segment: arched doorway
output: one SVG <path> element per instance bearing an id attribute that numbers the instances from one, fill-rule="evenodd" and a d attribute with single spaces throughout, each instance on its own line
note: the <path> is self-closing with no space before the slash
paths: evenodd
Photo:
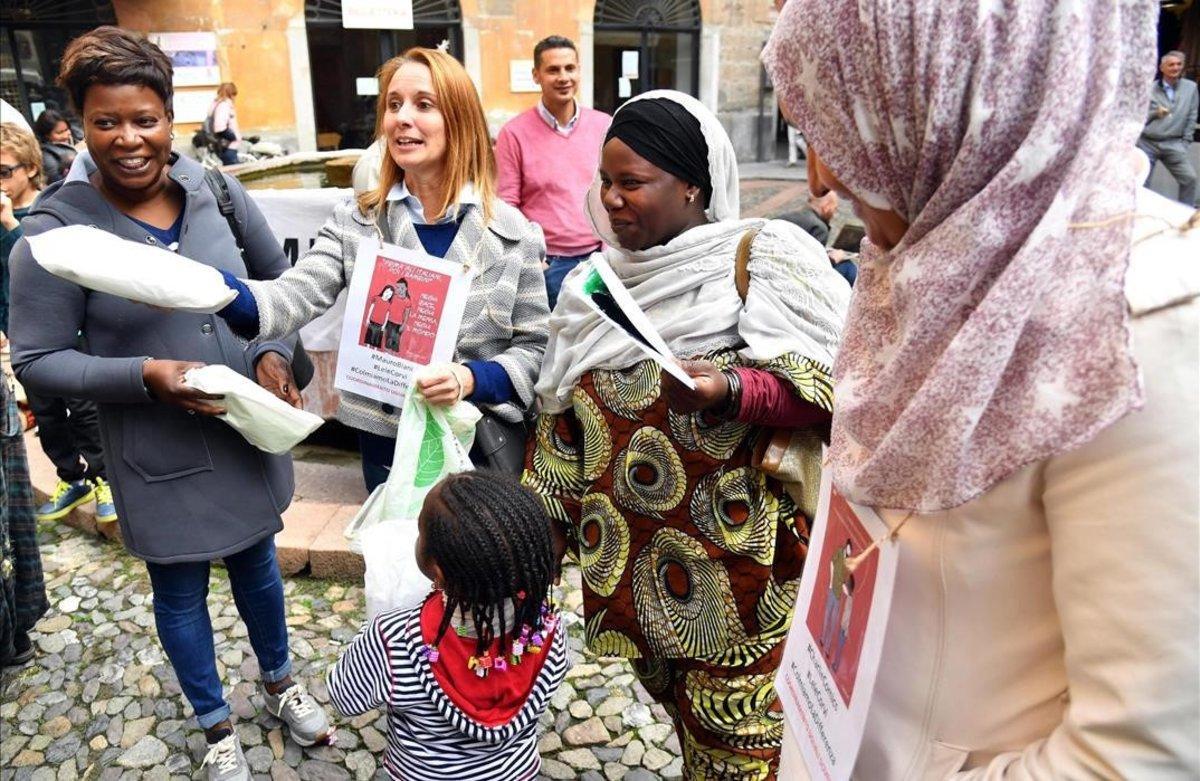
<path id="1" fill-rule="evenodd" d="M 342 4 L 340 0 L 306 0 L 305 14 L 315 121 L 319 148 L 364 148 L 374 140 L 375 97 L 361 79 L 372 80 L 381 63 L 413 46 L 442 47 L 462 61 L 462 16 L 458 0 L 413 0 L 414 30 L 345 29 L 342 25 Z"/>
<path id="2" fill-rule="evenodd" d="M 66 93 L 54 84 L 66 45 L 75 37 L 101 24 L 117 24 L 116 18 L 111 2 L 87 0 L 5 0 L 0 5 L 0 96 L 18 109 L 32 122 L 44 109 L 69 110 Z"/>
<path id="3" fill-rule="evenodd" d="M 594 106 L 611 113 L 630 97 L 654 89 L 675 89 L 697 96 L 699 76 L 699 41 L 701 25 L 700 0 L 598 0 L 594 16 Z"/>

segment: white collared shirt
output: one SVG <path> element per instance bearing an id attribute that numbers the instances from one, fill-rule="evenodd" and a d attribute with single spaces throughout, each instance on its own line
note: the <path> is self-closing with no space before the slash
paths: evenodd
<path id="1" fill-rule="evenodd" d="M 560 125 L 556 117 L 551 113 L 542 100 L 539 100 L 536 107 L 539 115 L 549 126 L 554 131 L 564 136 L 568 136 L 577 124 L 580 116 L 580 111 L 578 101 L 573 101 L 574 109 L 574 113 L 571 119 L 564 125 Z"/>
<path id="2" fill-rule="evenodd" d="M 387 196 L 387 202 L 400 201 L 404 203 L 414 224 L 441 224 L 457 220 L 465 207 L 471 205 L 478 207 L 482 203 L 472 184 L 465 185 L 460 191 L 456 200 L 435 223 L 430 223 L 425 216 L 423 205 L 418 197 L 411 193 L 405 182 L 401 181 L 393 185 Z"/>

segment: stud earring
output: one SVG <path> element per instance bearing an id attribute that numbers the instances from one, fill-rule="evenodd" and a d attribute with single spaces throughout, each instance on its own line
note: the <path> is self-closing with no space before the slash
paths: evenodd
<path id="1" fill-rule="evenodd" d="M 697 193 L 693 192 L 688 194 L 687 199 L 688 203 L 694 203 L 696 195 L 696 194 Z"/>

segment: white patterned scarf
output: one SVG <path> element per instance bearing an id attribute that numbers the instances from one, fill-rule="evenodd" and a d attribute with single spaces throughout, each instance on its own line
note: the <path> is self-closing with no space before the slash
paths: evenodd
<path id="1" fill-rule="evenodd" d="M 1022 466 L 1080 445 L 1142 403 L 1139 375 L 1132 356 L 1123 281 L 1129 261 L 1136 182 L 1128 152 L 1140 132 L 1153 74 L 1157 4 L 1146 0 L 847 0 L 789 0 L 762 56 L 782 105 L 819 155 L 847 188 L 873 206 L 897 211 L 911 226 L 899 244 L 888 253 L 867 245 L 835 371 L 835 410 L 830 459 L 836 485 L 852 500 L 875 506 L 931 511 L 955 507 L 977 496 Z"/>

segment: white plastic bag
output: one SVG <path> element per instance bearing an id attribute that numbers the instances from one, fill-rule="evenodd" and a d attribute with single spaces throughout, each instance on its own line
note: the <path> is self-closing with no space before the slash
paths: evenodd
<path id="1" fill-rule="evenodd" d="M 87 288 L 158 307 L 201 313 L 215 313 L 231 302 L 238 293 L 228 288 L 218 270 L 157 246 L 127 240 L 91 226 L 73 225 L 54 229 L 38 235 L 27 237 L 34 259 L 48 272 Z"/>
<path id="2" fill-rule="evenodd" d="M 284 454 L 323 424 L 323 419 L 311 413 L 291 406 L 266 389 L 225 365 L 215 364 L 187 371 L 184 376 L 184 384 L 206 393 L 225 396 L 218 404 L 226 408 L 228 412 L 219 418 L 237 430 L 250 443 L 261 450 L 276 454 Z"/>
<path id="3" fill-rule="evenodd" d="M 473 469 L 468 453 L 474 438 L 475 424 L 482 415 L 472 404 L 460 401 L 448 409 L 429 405 L 417 390 L 407 396 L 400 418 L 392 467 L 387 481 L 375 489 L 344 531 L 351 549 L 363 554 L 365 567 L 364 585 L 368 620 L 381 611 L 416 605 L 429 591 L 431 584 L 418 569 L 415 556 L 419 513 L 429 490 L 447 474 Z"/>
<path id="4" fill-rule="evenodd" d="M 413 519 L 380 523 L 366 528 L 360 536 L 365 565 L 364 588 L 366 600 L 366 620 L 370 621 L 379 613 L 390 609 L 411 607 L 420 603 L 432 588 L 432 582 L 421 573 L 416 563 L 415 550 L 418 533 L 417 521 Z"/>

